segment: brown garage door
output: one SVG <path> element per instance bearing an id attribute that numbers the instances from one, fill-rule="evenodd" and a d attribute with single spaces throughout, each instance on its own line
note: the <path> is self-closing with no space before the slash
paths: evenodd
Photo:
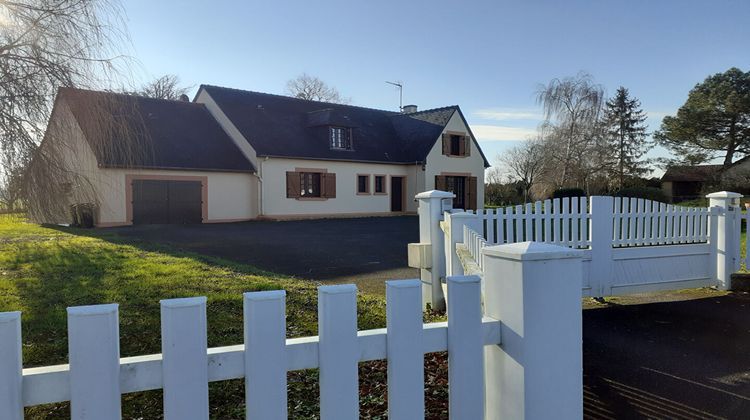
<path id="1" fill-rule="evenodd" d="M 202 222 L 202 191 L 201 182 L 196 181 L 133 180 L 133 224 L 186 224 Z"/>

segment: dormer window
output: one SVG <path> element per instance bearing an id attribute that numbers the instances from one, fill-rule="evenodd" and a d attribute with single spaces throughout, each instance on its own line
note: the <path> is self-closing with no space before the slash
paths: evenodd
<path id="1" fill-rule="evenodd" d="M 330 148 L 338 150 L 352 150 L 351 131 L 349 128 L 341 127 L 330 127 Z"/>

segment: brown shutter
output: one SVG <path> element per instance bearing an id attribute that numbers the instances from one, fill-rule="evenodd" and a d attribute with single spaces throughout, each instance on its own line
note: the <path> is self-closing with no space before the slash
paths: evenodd
<path id="1" fill-rule="evenodd" d="M 463 139 L 464 148 L 463 151 L 463 156 L 470 156 L 471 154 L 471 142 L 472 144 L 471 136 L 464 136 Z"/>
<path id="2" fill-rule="evenodd" d="M 288 198 L 296 198 L 300 197 L 301 188 L 301 184 L 300 173 L 296 172 L 286 172 L 287 197 Z"/>
<path id="3" fill-rule="evenodd" d="M 446 176 L 436 175 L 435 178 L 435 189 L 438 190 L 442 191 L 446 191 L 447 185 L 447 181 Z"/>
<path id="4" fill-rule="evenodd" d="M 459 148 L 458 155 L 461 156 L 465 156 L 466 154 L 466 138 L 465 136 L 461 136 L 459 139 Z"/>
<path id="5" fill-rule="evenodd" d="M 450 135 L 446 133 L 442 133 L 442 151 L 443 155 L 450 155 L 451 149 Z"/>
<path id="6" fill-rule="evenodd" d="M 468 185 L 466 189 L 466 193 L 465 204 L 467 209 L 476 210 L 477 208 L 477 177 L 467 177 Z"/>
<path id="7" fill-rule="evenodd" d="M 321 173 L 321 197 L 328 198 L 336 198 L 336 173 Z"/>

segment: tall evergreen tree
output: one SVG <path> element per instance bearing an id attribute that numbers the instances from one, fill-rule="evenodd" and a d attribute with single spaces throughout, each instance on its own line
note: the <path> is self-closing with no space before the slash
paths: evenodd
<path id="1" fill-rule="evenodd" d="M 640 101 L 636 98 L 631 98 L 628 89 L 620 86 L 614 96 L 605 103 L 604 121 L 609 147 L 614 151 L 613 156 L 616 164 L 615 169 L 618 179 L 619 188 L 623 188 L 626 177 L 643 175 L 648 170 L 641 158 L 651 149 L 652 145 L 647 138 L 646 114 L 641 108 Z"/>

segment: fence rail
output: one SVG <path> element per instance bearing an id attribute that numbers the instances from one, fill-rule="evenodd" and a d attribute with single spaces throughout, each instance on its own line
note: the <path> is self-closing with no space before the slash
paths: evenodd
<path id="1" fill-rule="evenodd" d="M 388 359 L 389 414 L 394 418 L 417 418 L 424 413 L 423 388 L 423 357 L 425 353 L 449 350 L 449 365 L 465 366 L 450 374 L 451 404 L 473 406 L 482 391 L 484 376 L 470 377 L 461 369 L 482 366 L 482 346 L 500 344 L 500 321 L 481 317 L 479 283 L 470 277 L 448 282 L 453 296 L 450 309 L 463 315 L 446 322 L 422 324 L 421 284 L 418 280 L 387 282 L 387 328 L 363 331 L 356 331 L 356 288 L 352 285 L 323 286 L 319 288 L 319 336 L 286 339 L 285 310 L 285 293 L 281 291 L 245 293 L 244 298 L 244 345 L 210 348 L 206 344 L 206 298 L 171 299 L 161 301 L 162 354 L 119 358 L 118 308 L 116 304 L 68 308 L 69 364 L 22 369 L 21 313 L 0 313 L 0 419 L 16 420 L 23 418 L 23 406 L 71 401 L 71 418 L 120 418 L 120 394 L 164 388 L 164 414 L 167 419 L 208 418 L 208 382 L 245 378 L 248 418 L 286 418 L 286 371 L 320 368 L 321 418 L 358 418 L 357 362 Z"/>

